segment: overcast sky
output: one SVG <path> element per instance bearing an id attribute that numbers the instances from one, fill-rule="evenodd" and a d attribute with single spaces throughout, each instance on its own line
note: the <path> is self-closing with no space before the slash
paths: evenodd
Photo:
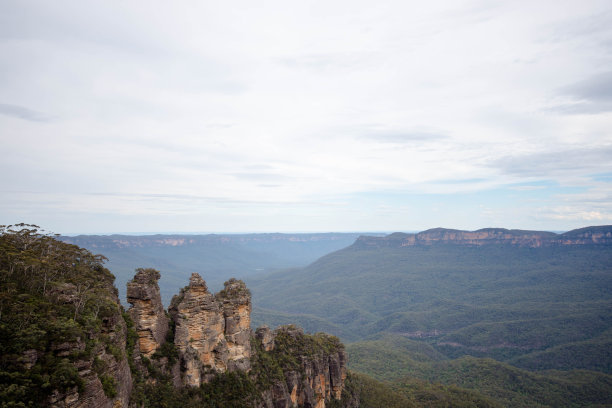
<path id="1" fill-rule="evenodd" d="M 26 221 L 60 233 L 164 232 L 415 231 L 439 226 L 472 230 L 485 227 L 564 230 L 591 225 L 612 224 L 612 1 L 599 1 L 379 1 L 45 1 L 3 0 L 0 6 L 0 225 Z"/>

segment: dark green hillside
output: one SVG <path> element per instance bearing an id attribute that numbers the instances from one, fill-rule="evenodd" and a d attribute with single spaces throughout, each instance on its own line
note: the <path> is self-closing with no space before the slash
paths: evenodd
<path id="1" fill-rule="evenodd" d="M 348 345 L 349 363 L 351 369 L 368 374 L 379 380 L 384 380 L 395 389 L 403 393 L 421 392 L 424 387 L 455 387 L 458 392 L 468 390 L 506 407 L 575 407 L 602 404 L 612 404 L 612 376 L 596 372 L 579 370 L 567 371 L 550 371 L 535 373 L 493 360 L 470 357 L 464 357 L 454 360 L 445 359 L 426 343 L 408 340 L 396 335 L 386 335 L 377 340 L 360 342 Z"/>
<path id="2" fill-rule="evenodd" d="M 422 372 L 425 380 L 447 384 L 454 384 L 461 387 L 476 390 L 497 400 L 509 407 L 528 407 L 545 406 L 552 407 L 583 406 L 593 404 L 612 404 L 612 376 L 599 373 L 593 373 L 575 372 L 565 377 L 542 375 L 523 370 L 489 359 L 479 359 L 471 357 L 464 357 L 457 360 L 433 363 Z"/>
<path id="3" fill-rule="evenodd" d="M 574 342 L 563 344 L 559 346 L 552 347 L 543 351 L 537 351 L 511 359 L 508 362 L 518 367 L 532 370 L 555 369 L 560 370 L 583 369 L 590 369 L 608 373 L 612 373 L 612 336 L 609 331 L 599 336 L 587 341 Z"/>
<path id="4" fill-rule="evenodd" d="M 478 246 L 445 244 L 398 246 L 396 242 L 402 242 L 402 234 L 394 234 L 387 240 L 378 238 L 375 245 L 364 245 L 361 238 L 355 245 L 328 255 L 305 268 L 289 270 L 249 280 L 255 303 L 266 310 L 265 316 L 255 309 L 254 321 L 264 320 L 271 325 L 275 324 L 274 312 L 282 312 L 285 320 L 291 315 L 308 316 L 313 323 L 320 319 L 321 327 L 349 341 L 355 341 L 384 332 L 401 334 L 409 339 L 426 342 L 448 358 L 470 355 L 514 362 L 522 367 L 534 369 L 561 369 L 580 368 L 597 370 L 610 373 L 610 354 L 601 351 L 610 343 L 612 324 L 612 245 L 550 245 L 537 248 L 513 245 L 495 244 Z M 576 364 L 568 364 L 564 356 L 574 353 Z"/>

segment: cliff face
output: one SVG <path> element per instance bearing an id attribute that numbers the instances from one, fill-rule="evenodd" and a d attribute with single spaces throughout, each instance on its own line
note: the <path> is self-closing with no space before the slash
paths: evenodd
<path id="1" fill-rule="evenodd" d="M 212 375 L 229 371 L 249 371 L 251 352 L 250 344 L 251 332 L 250 325 L 251 295 L 243 282 L 233 279 L 225 283 L 225 288 L 215 296 L 209 292 L 205 282 L 199 275 L 194 273 L 191 277 L 189 286 L 183 289 L 180 295 L 174 296 L 169 310 L 175 325 L 174 343 L 177 349 L 183 370 L 183 385 L 198 386 Z"/>
<path id="2" fill-rule="evenodd" d="M 225 372 L 227 368 L 228 352 L 227 343 L 224 335 L 225 331 L 225 321 L 222 310 L 214 295 L 209 292 L 204 281 L 199 275 L 195 273 L 191 276 L 189 286 L 183 289 L 181 294 L 173 298 L 170 308 L 170 313 L 175 323 L 175 334 L 174 343 L 178 350 L 184 374 L 183 379 L 185 385 L 198 386 L 204 381 L 206 372 Z"/>
<path id="3" fill-rule="evenodd" d="M 132 306 L 129 311 L 130 316 L 136 324 L 135 328 L 138 334 L 138 347 L 140 354 L 146 357 L 150 357 L 161 345 L 165 340 L 168 329 L 168 321 L 162 304 L 158 282 L 160 276 L 159 272 L 153 269 L 138 269 L 134 279 L 127 284 L 127 300 Z"/>
<path id="4" fill-rule="evenodd" d="M 354 243 L 355 247 L 396 247 L 443 244 L 472 246 L 493 245 L 508 245 L 526 247 L 537 247 L 559 245 L 612 245 L 612 226 L 601 226 L 599 227 L 589 227 L 571 231 L 562 234 L 540 231 L 511 230 L 499 228 L 488 228 L 475 231 L 466 231 L 438 228 L 425 231 L 414 234 L 395 233 L 384 237 L 376 237 L 362 236 Z"/>
<path id="5" fill-rule="evenodd" d="M 268 408 L 288 408 L 292 407 L 323 408 L 333 400 L 340 400 L 346 377 L 346 366 L 347 358 L 343 347 L 337 338 L 320 333 L 315 335 L 306 335 L 301 329 L 294 326 L 283 326 L 273 331 L 267 328 L 261 328 L 257 330 L 257 346 L 259 350 L 255 357 L 254 366 L 260 369 L 260 360 L 279 362 L 278 366 L 272 365 L 265 367 L 266 375 L 276 375 L 270 388 L 263 393 L 263 402 L 258 406 Z"/>
<path id="6" fill-rule="evenodd" d="M 225 337 L 227 344 L 228 354 L 227 367 L 230 371 L 237 370 L 248 371 L 250 368 L 250 362 L 251 350 L 250 339 L 252 335 L 250 325 L 251 320 L 250 315 L 252 310 L 251 301 L 251 295 L 244 282 L 234 279 L 230 279 L 225 285 L 224 289 L 217 294 L 216 297 L 221 306 L 225 323 Z"/>
<path id="7" fill-rule="evenodd" d="M 79 377 L 83 380 L 83 386 L 81 390 L 76 386 L 63 391 L 54 390 L 48 399 L 48 406 L 55 408 L 88 408 L 92 407 L 109 408 L 128 407 L 132 385 L 132 378 L 126 355 L 124 351 L 126 347 L 126 325 L 117 307 L 114 313 L 102 318 L 100 332 L 95 336 L 104 338 L 106 343 L 98 343 L 94 345 L 90 357 L 77 359 L 73 364 L 77 368 Z M 76 352 L 84 352 L 88 346 L 83 339 L 77 338 L 76 342 L 58 343 L 52 343 L 51 347 L 56 357 L 67 357 Z M 118 298 L 113 299 L 118 306 Z"/>
<path id="8" fill-rule="evenodd" d="M 29 407 L 83 408 L 88 407 L 112 408 L 127 407 L 132 386 L 132 380 L 126 353 L 126 325 L 113 281 L 114 277 L 103 265 L 104 258 L 77 247 L 60 242 L 53 236 L 40 232 L 37 226 L 20 224 L 0 227 L 0 406 Z"/>

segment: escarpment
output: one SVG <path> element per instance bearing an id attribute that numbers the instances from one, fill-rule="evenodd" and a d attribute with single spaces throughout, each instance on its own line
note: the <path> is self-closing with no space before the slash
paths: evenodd
<path id="1" fill-rule="evenodd" d="M 354 244 L 355 248 L 381 247 L 395 247 L 428 246 L 439 244 L 469 246 L 502 245 L 537 248 L 542 247 L 573 245 L 612 245 L 612 225 L 581 228 L 561 234 L 543 231 L 512 230 L 500 228 L 487 228 L 474 231 L 468 231 L 440 228 L 436 228 L 420 232 L 415 234 L 395 233 L 382 237 L 360 236 Z"/>

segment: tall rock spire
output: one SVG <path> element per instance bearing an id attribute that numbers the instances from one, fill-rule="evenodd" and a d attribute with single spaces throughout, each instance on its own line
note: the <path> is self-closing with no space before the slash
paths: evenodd
<path id="1" fill-rule="evenodd" d="M 251 348 L 250 343 L 251 332 L 250 325 L 250 315 L 252 310 L 251 299 L 251 295 L 244 282 L 233 278 L 223 284 L 226 286 L 216 296 L 221 305 L 225 321 L 225 338 L 227 342 L 228 352 L 228 368 L 230 371 L 237 370 L 248 371 L 250 367 Z"/>
<path id="2" fill-rule="evenodd" d="M 174 297 L 171 302 L 170 313 L 175 323 L 175 337 L 174 342 L 179 354 L 183 371 L 184 385 L 199 386 L 206 378 L 206 372 L 223 372 L 227 371 L 228 351 L 224 334 L 225 322 L 222 311 L 214 295 L 208 291 L 206 284 L 199 274 L 193 273 L 190 278 L 189 286 L 182 290 L 180 295 Z"/>
<path id="3" fill-rule="evenodd" d="M 144 356 L 149 357 L 164 343 L 168 329 L 168 319 L 165 313 L 161 300 L 159 287 L 157 283 L 160 277 L 160 273 L 154 269 L 146 269 L 138 268 L 132 281 L 128 282 L 127 287 L 127 300 L 132 306 L 129 310 L 130 316 L 134 322 L 139 337 L 138 342 L 138 346 L 140 353 Z"/>

